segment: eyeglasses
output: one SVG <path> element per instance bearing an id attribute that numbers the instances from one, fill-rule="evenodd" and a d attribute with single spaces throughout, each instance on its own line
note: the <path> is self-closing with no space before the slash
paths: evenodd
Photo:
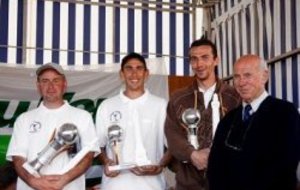
<path id="1" fill-rule="evenodd" d="M 225 146 L 232 149 L 236 151 L 242 151 L 245 143 L 246 138 L 248 134 L 248 132 L 251 127 L 252 119 L 251 119 L 249 123 L 245 125 L 244 123 L 237 124 L 232 124 L 225 140 Z"/>

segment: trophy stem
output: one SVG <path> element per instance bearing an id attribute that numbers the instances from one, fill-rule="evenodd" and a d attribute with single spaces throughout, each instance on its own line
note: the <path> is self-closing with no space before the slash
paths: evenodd
<path id="1" fill-rule="evenodd" d="M 38 178 L 41 177 L 38 171 L 29 164 L 29 162 L 25 162 L 22 167 L 26 169 L 30 174 Z"/>
<path id="2" fill-rule="evenodd" d="M 113 149 L 114 153 L 114 160 L 116 163 L 114 164 L 119 164 L 119 160 L 120 162 L 119 158 L 120 154 L 119 156 L 119 142 L 118 144 L 115 140 L 114 142 L 113 145 L 114 143 L 113 147 L 114 151 Z"/>
<path id="3" fill-rule="evenodd" d="M 189 141 L 194 148 L 197 149 L 199 148 L 199 143 L 198 142 L 197 135 L 192 135 L 194 134 L 190 135 L 189 136 Z"/>
<path id="4" fill-rule="evenodd" d="M 35 169 L 38 173 L 39 171 L 43 165 L 41 162 L 40 163 L 38 159 L 37 159 L 31 162 L 30 161 L 30 165 L 33 167 L 34 171 Z"/>

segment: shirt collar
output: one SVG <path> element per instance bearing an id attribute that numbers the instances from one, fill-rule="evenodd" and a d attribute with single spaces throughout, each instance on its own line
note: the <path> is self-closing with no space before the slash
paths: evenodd
<path id="1" fill-rule="evenodd" d="M 68 105 L 69 107 L 69 105 L 68 101 L 64 100 L 64 104 L 58 108 L 52 109 L 47 108 L 44 104 L 43 101 L 40 103 L 39 108 L 47 112 L 52 112 L 50 113 L 59 112 L 62 110 L 65 110 Z"/>
<path id="2" fill-rule="evenodd" d="M 252 108 L 251 112 L 252 110 L 252 112 L 256 112 L 260 105 L 268 96 L 269 95 L 265 89 L 264 92 L 257 98 L 253 100 L 250 104 Z M 245 102 L 241 103 L 243 104 L 243 108 L 244 107 L 248 104 Z"/>
<path id="3" fill-rule="evenodd" d="M 213 85 L 206 90 L 205 90 L 200 87 L 198 87 L 199 91 L 203 93 L 209 93 L 207 92 L 213 93 L 215 91 L 216 87 L 216 83 L 213 84 Z"/>
<path id="4" fill-rule="evenodd" d="M 122 102 L 126 103 L 131 102 L 142 103 L 148 98 L 149 94 L 149 93 L 148 89 L 145 89 L 144 95 L 143 93 L 140 97 L 133 99 L 131 99 L 124 94 L 124 89 L 121 89 L 119 94 L 122 101 Z"/>

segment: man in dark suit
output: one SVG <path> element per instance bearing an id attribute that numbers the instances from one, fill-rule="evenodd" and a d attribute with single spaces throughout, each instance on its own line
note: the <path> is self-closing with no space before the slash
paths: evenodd
<path id="1" fill-rule="evenodd" d="M 300 145 L 300 134 L 299 130 L 300 126 L 300 117 L 298 111 L 291 103 L 271 97 L 265 89 L 265 85 L 268 80 L 268 70 L 265 61 L 255 55 L 247 55 L 242 57 L 234 64 L 234 85 L 243 100 L 242 105 L 228 113 L 219 123 L 212 148 L 210 153 L 208 167 L 208 175 L 210 190 L 295 190 L 297 182 L 296 173 L 297 166 L 299 159 Z"/>

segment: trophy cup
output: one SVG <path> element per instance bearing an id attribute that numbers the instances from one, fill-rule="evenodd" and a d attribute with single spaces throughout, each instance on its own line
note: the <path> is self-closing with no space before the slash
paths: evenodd
<path id="1" fill-rule="evenodd" d="M 110 146 L 112 150 L 113 155 L 113 159 L 116 165 L 110 166 L 107 168 L 111 171 L 115 171 L 132 168 L 135 167 L 135 164 L 131 164 L 129 163 L 120 165 L 120 145 L 122 138 L 122 132 L 123 134 L 122 128 L 118 125 L 111 125 L 108 129 L 108 138 Z"/>
<path id="2" fill-rule="evenodd" d="M 182 115 L 182 120 L 188 127 L 188 140 L 191 145 L 196 149 L 200 148 L 199 147 L 199 143 L 197 137 L 198 126 L 197 126 L 200 121 L 201 118 L 200 113 L 197 109 L 189 108 L 185 110 Z"/>
<path id="3" fill-rule="evenodd" d="M 68 146 L 74 143 L 78 138 L 78 131 L 76 126 L 72 124 L 68 123 L 64 124 L 60 127 L 55 135 L 54 139 L 50 141 L 48 145 L 39 153 L 38 154 L 37 158 L 29 162 L 25 162 L 23 165 L 23 169 L 24 167 L 28 172 L 36 177 L 40 177 L 40 176 L 39 172 L 42 167 L 50 163 L 52 159 L 56 156 L 64 149 Z"/>

